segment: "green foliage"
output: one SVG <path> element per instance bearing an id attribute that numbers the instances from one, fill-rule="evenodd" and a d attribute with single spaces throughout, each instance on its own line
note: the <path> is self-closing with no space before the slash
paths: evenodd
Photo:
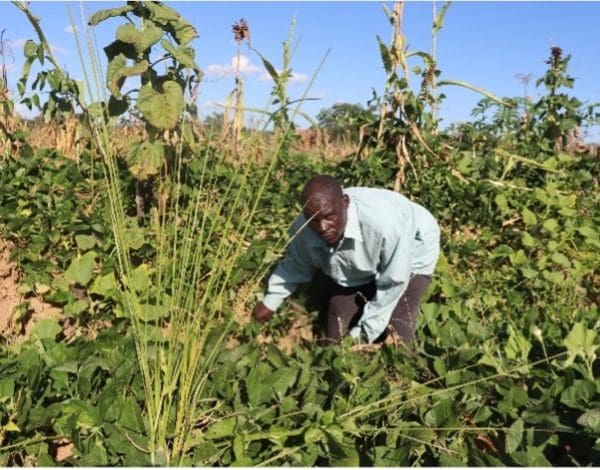
<path id="1" fill-rule="evenodd" d="M 82 85 L 69 77 L 56 60 L 40 26 L 39 19 L 32 14 L 27 3 L 19 1 L 11 2 L 23 12 L 35 30 L 39 42 L 29 39 L 25 42 L 23 50 L 25 58 L 20 79 L 17 84 L 19 94 L 22 98 L 21 102 L 31 110 L 34 106 L 40 110 L 46 123 L 55 119 L 62 119 L 72 116 L 75 111 L 75 104 L 82 105 Z M 52 63 L 53 69 L 39 71 L 31 86 L 33 90 L 39 91 L 28 97 L 24 97 L 27 89 L 27 84 L 30 74 L 32 65 L 37 62 L 43 67 L 46 60 Z M 40 100 L 40 93 L 48 91 L 47 100 L 42 104 Z"/>
<path id="2" fill-rule="evenodd" d="M 364 109 L 361 104 L 341 103 L 335 103 L 331 107 L 323 109 L 316 116 L 320 128 L 326 130 L 333 141 L 338 143 L 343 141 L 352 142 L 358 142 L 360 135 L 361 127 L 376 120 L 373 108 Z"/>
<path id="3" fill-rule="evenodd" d="M 190 466 L 268 465 L 289 466 L 508 466 L 593 465 L 600 461 L 600 430 L 597 350 L 600 251 L 597 155 L 557 152 L 555 135 L 573 129 L 573 114 L 584 117 L 576 101 L 561 99 L 559 89 L 573 84 L 565 69 L 568 61 L 555 51 L 543 82 L 549 91 L 536 105 L 515 98 L 488 122 L 484 118 L 447 133 L 437 131 L 435 113 L 427 109 L 435 92 L 430 81 L 416 94 L 396 71 L 411 56 L 424 61 L 423 80 L 436 73 L 434 55 L 406 52 L 399 38 L 389 47 L 379 42 L 389 81 L 383 103 L 395 114 L 380 119 L 382 141 L 366 159 L 344 162 L 340 167 L 316 162 L 310 156 L 284 154 L 275 168 L 246 163 L 242 169 L 226 162 L 212 145 L 200 145 L 188 154 L 157 138 L 128 143 L 124 165 L 105 159 L 110 180 L 93 193 L 88 182 L 101 169 L 92 147 L 76 163 L 51 150 L 32 151 L 23 132 L 21 155 L 0 162 L 0 219 L 3 238 L 15 242 L 24 296 L 41 295 L 81 327 L 87 319 L 106 319 L 112 324 L 93 339 L 68 337 L 56 318 L 38 322 L 26 343 L 0 346 L 0 461 L 4 465 L 164 466 L 175 463 Z M 325 347 L 299 340 L 288 354 L 274 346 L 297 314 L 288 306 L 262 332 L 272 337 L 272 344 L 257 342 L 257 324 L 237 325 L 233 305 L 240 303 L 240 286 L 251 285 L 277 257 L 292 213 L 299 212 L 298 195 L 308 176 L 323 172 L 335 174 L 347 185 L 394 186 L 401 139 L 413 155 L 430 156 L 411 160 L 412 170 L 404 175 L 403 191 L 432 211 L 443 229 L 443 253 L 419 318 L 418 341 L 412 348 L 384 346 L 378 351 L 353 351 L 349 342 Z M 137 103 L 152 133 L 181 124 L 185 71 L 193 68 L 193 27 L 170 8 L 158 3 L 143 3 L 97 12 L 89 22 L 93 24 L 115 17 L 139 17 L 144 29 L 132 24 L 118 28 L 117 39 L 108 49 L 113 100 L 119 99 L 128 59 L 144 81 Z M 177 171 L 160 180 L 170 197 L 164 213 L 138 224 L 132 199 L 137 184 L 157 178 L 168 157 Z M 154 76 L 151 52 L 160 43 L 174 66 L 164 77 Z M 59 441 L 73 444 L 73 454 L 63 463 L 55 459 Z M 39 45 L 28 43 L 25 53 L 39 60 Z M 434 33 L 440 30 L 447 6 L 434 18 Z M 59 73 L 47 77 L 59 88 L 63 82 Z M 398 24 L 398 13 L 387 12 L 392 25 Z M 485 114 L 489 102 L 481 102 L 478 109 Z M 159 104 L 169 112 L 154 113 Z M 317 311 L 306 313 L 316 323 Z M 519 113 L 529 111 L 527 124 Z"/>

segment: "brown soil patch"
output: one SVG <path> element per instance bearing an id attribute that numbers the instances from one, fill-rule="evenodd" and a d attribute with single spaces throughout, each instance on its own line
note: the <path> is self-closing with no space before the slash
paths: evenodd
<path id="1" fill-rule="evenodd" d="M 57 462 L 61 462 L 67 459 L 73 455 L 74 445 L 68 439 L 64 438 L 59 440 L 54 443 L 55 447 L 54 449 L 55 459 Z"/>
<path id="2" fill-rule="evenodd" d="M 10 261 L 10 253 L 13 248 L 13 244 L 0 239 L 0 335 L 4 335 L 12 329 L 12 313 L 15 307 L 22 301 L 22 297 L 18 291 L 18 281 L 19 275 L 15 264 Z"/>
<path id="3" fill-rule="evenodd" d="M 38 319 L 54 317 L 60 317 L 61 310 L 51 305 L 44 302 L 38 298 L 25 298 L 19 291 L 19 280 L 20 276 L 17 264 L 10 260 L 10 255 L 14 245 L 10 242 L 0 239 L 0 336 L 10 339 L 15 339 L 19 337 L 27 337 L 33 325 Z M 15 307 L 25 301 L 29 302 L 29 311 L 25 318 L 20 320 L 15 318 L 14 311 Z"/>

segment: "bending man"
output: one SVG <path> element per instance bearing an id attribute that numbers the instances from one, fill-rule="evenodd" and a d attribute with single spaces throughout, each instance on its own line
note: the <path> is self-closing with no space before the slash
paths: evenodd
<path id="1" fill-rule="evenodd" d="M 338 341 L 348 332 L 353 338 L 370 343 L 383 340 L 390 331 L 406 342 L 414 341 L 420 299 L 430 283 L 439 254 L 440 231 L 435 219 L 426 209 L 395 192 L 382 189 L 356 187 L 343 189 L 337 180 L 328 175 L 318 175 L 309 180 L 302 193 L 303 213 L 293 222 L 290 233 L 293 237 L 284 257 L 270 277 L 264 299 L 255 306 L 252 315 L 260 323 L 270 319 L 286 297 L 292 294 L 299 284 L 309 282 L 318 268 L 334 281 L 327 316 L 326 336 L 333 341 Z"/>

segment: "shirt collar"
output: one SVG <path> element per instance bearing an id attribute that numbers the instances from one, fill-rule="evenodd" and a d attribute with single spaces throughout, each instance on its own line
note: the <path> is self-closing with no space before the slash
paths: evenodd
<path id="1" fill-rule="evenodd" d="M 344 239 L 347 238 L 353 239 L 359 241 L 363 241 L 358 215 L 358 211 L 356 206 L 351 198 L 350 201 L 347 212 L 347 221 L 346 226 L 343 237 Z"/>

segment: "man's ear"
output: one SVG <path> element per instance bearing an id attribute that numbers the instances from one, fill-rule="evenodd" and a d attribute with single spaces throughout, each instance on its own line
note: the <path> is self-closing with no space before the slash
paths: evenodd
<path id="1" fill-rule="evenodd" d="M 350 199 L 348 195 L 346 194 L 343 195 L 344 204 L 344 208 L 347 209 L 349 205 Z"/>

